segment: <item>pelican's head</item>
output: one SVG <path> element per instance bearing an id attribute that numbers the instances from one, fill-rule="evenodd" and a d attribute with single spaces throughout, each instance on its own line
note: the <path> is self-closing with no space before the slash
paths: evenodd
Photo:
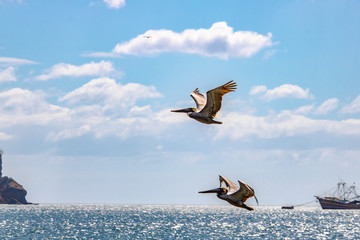
<path id="1" fill-rule="evenodd" d="M 221 188 L 217 188 L 209 190 L 204 191 L 200 191 L 197 193 L 217 193 L 217 195 L 223 195 L 227 193 L 228 191 L 228 189 L 224 187 L 219 187 Z"/>
<path id="2" fill-rule="evenodd" d="M 196 112 L 196 108 L 184 108 L 186 109 L 171 110 L 171 112 L 176 112 L 189 113 L 187 114 L 194 112 Z"/>

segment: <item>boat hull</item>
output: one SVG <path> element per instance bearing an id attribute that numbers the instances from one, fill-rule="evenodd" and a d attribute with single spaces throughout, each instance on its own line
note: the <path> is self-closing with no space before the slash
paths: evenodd
<path id="1" fill-rule="evenodd" d="M 294 209 L 294 206 L 292 205 L 285 205 L 287 206 L 282 206 L 282 209 Z"/>
<path id="2" fill-rule="evenodd" d="M 324 209 L 360 209 L 360 202 L 356 201 L 354 202 L 350 202 L 334 200 L 326 199 L 318 197 L 317 198 L 323 210 Z"/>

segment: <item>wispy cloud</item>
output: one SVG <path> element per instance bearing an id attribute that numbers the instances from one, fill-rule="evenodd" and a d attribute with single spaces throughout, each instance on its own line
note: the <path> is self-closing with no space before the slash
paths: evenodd
<path id="1" fill-rule="evenodd" d="M 299 107 L 291 112 L 295 114 L 305 115 L 310 114 L 320 115 L 324 115 L 329 113 L 337 108 L 339 104 L 339 100 L 336 98 L 331 98 L 326 100 L 319 106 L 317 108 L 315 103 L 309 104 L 311 105 L 306 105 Z"/>
<path id="2" fill-rule="evenodd" d="M 252 87 L 249 93 L 250 95 L 254 95 L 266 92 L 267 91 L 267 87 L 264 85 L 260 85 Z"/>
<path id="3" fill-rule="evenodd" d="M 158 98 L 162 96 L 154 86 L 148 86 L 137 83 L 122 84 L 113 79 L 106 77 L 100 77 L 92 80 L 80 87 L 60 97 L 58 103 L 53 104 L 46 100 L 46 94 L 42 91 L 32 91 L 19 88 L 15 88 L 0 92 L 0 140 L 10 140 L 19 133 L 13 131 L 18 126 L 29 126 L 29 130 L 34 125 L 42 126 L 44 139 L 51 141 L 58 141 L 66 139 L 76 138 L 86 135 L 102 138 L 112 136 L 124 139 L 134 136 L 156 136 L 175 124 L 180 128 L 188 123 L 199 124 L 193 122 L 184 115 L 176 114 L 171 114 L 169 109 L 161 109 L 154 112 L 148 100 L 146 105 L 137 105 L 141 99 L 147 99 Z M 337 98 L 330 98 L 316 108 L 314 104 L 304 106 L 293 111 L 282 111 L 276 114 L 272 112 L 268 115 L 256 116 L 252 113 L 245 114 L 238 112 L 222 112 L 220 117 L 224 124 L 220 127 L 209 128 L 209 134 L 214 133 L 215 139 L 229 138 L 234 140 L 265 139 L 277 139 L 323 133 L 338 136 L 353 136 L 360 137 L 360 119 L 331 120 L 315 119 L 302 115 L 310 112 L 320 114 L 324 114 L 336 109 L 338 102 Z M 265 94 L 268 90 L 261 87 L 254 87 L 252 93 Z"/>
<path id="4" fill-rule="evenodd" d="M 263 85 L 259 86 L 255 86 L 251 89 L 249 93 L 250 95 L 254 95 L 261 94 L 261 98 L 265 99 L 266 101 L 270 101 L 281 98 L 285 98 L 306 99 L 312 99 L 313 97 L 310 93 L 309 89 L 305 89 L 305 90 L 299 86 L 290 84 L 284 84 L 280 86 L 273 89 L 267 89 L 267 87 Z"/>
<path id="5" fill-rule="evenodd" d="M 79 88 L 65 95 L 61 100 L 71 103 L 67 107 L 49 103 L 46 99 L 46 94 L 42 91 L 34 91 L 18 88 L 14 88 L 6 91 L 0 92 L 0 138 L 3 140 L 10 140 L 16 126 L 28 127 L 32 130 L 32 126 L 41 126 L 45 134 L 44 139 L 54 141 L 79 137 L 87 134 L 91 134 L 97 138 L 109 136 L 115 136 L 124 139 L 130 136 L 139 135 L 156 134 L 166 127 L 165 122 L 158 118 L 158 113 L 152 111 L 151 106 L 136 106 L 136 101 L 140 99 L 159 97 L 161 96 L 153 86 L 146 86 L 136 83 L 129 83 L 125 85 L 120 84 L 111 79 L 105 78 L 100 78 L 93 80 Z M 171 111 L 167 111 L 169 116 Z"/>
<path id="6" fill-rule="evenodd" d="M 115 55 L 135 55 L 139 56 L 146 55 L 156 55 L 162 53 L 179 52 L 189 54 L 196 54 L 209 57 L 215 57 L 223 59 L 234 58 L 247 58 L 252 56 L 262 49 L 273 45 L 271 38 L 273 34 L 262 35 L 258 33 L 249 31 L 234 31 L 233 28 L 228 26 L 226 22 L 216 22 L 208 29 L 188 29 L 179 33 L 164 29 L 158 30 L 149 30 L 127 42 L 117 44 L 108 56 Z M 92 53 L 86 55 L 93 56 L 104 56 L 104 52 Z"/>
<path id="7" fill-rule="evenodd" d="M 273 49 L 271 49 L 266 51 L 265 51 L 263 59 L 264 58 L 265 59 L 269 59 L 277 53 L 277 50 Z"/>
<path id="8" fill-rule="evenodd" d="M 355 113 L 360 112 L 360 95 L 358 95 L 351 103 L 345 106 L 341 109 L 341 112 L 346 113 Z"/>
<path id="9" fill-rule="evenodd" d="M 32 64 L 36 64 L 38 63 L 30 60 L 16 58 L 4 57 L 0 57 L 0 66 L 12 66 L 25 65 Z"/>
<path id="10" fill-rule="evenodd" d="M 41 91 L 32 91 L 24 89 L 18 88 L 14 88 L 6 91 L 0 92 L 0 112 L 1 116 L 0 123 L 1 127 L 15 126 L 19 124 L 24 124 L 45 125 L 52 121 L 63 121 L 67 114 L 68 109 L 55 105 L 51 104 L 45 101 L 45 94 Z"/>
<path id="11" fill-rule="evenodd" d="M 3 132 L 0 132 L 0 140 L 2 140 L 3 141 L 12 139 L 14 137 L 11 135 L 9 135 Z"/>
<path id="12" fill-rule="evenodd" d="M 187 122 L 193 121 L 185 116 L 177 114 L 171 114 L 169 109 L 162 109 L 158 111 L 153 111 L 150 105 L 140 106 L 136 105 L 139 100 L 160 97 L 161 95 L 154 87 L 142 85 L 137 83 L 130 83 L 123 85 L 112 79 L 104 77 L 92 80 L 60 98 L 58 104 L 51 104 L 46 99 L 46 94 L 42 91 L 32 91 L 18 88 L 14 88 L 0 93 L 0 127 L 0 140 L 11 140 L 16 134 L 13 130 L 16 126 L 29 127 L 36 125 L 41 126 L 45 133 L 44 140 L 55 141 L 80 137 L 88 134 L 97 138 L 112 136 L 126 139 L 132 136 L 156 136 L 175 124 L 179 127 Z M 222 113 L 221 120 L 225 123 L 219 128 L 210 128 L 210 132 L 214 133 L 215 139 L 227 138 L 236 140 L 263 139 L 271 139 L 301 136 L 313 134 L 333 134 L 339 136 L 355 136 L 360 137 L 360 119 L 330 120 L 313 119 L 300 114 L 300 111 L 282 111 L 277 114 L 272 113 L 265 116 L 257 116 L 250 114 L 243 114 L 238 112 Z M 331 100 L 325 102 L 317 109 L 328 109 L 324 113 L 333 108 L 324 106 L 334 106 L 326 103 L 336 102 Z M 304 111 L 311 111 L 314 107 L 309 105 Z M 67 102 L 68 106 L 61 106 L 61 102 Z"/>
<path id="13" fill-rule="evenodd" d="M 0 4 L 5 3 L 16 3 L 21 4 L 25 1 L 23 0 L 0 0 Z"/>
<path id="14" fill-rule="evenodd" d="M 3 70 L 0 70 L 0 83 L 3 82 L 14 81 L 18 80 L 17 79 L 15 75 L 15 68 L 13 67 L 9 67 Z"/>
<path id="15" fill-rule="evenodd" d="M 68 128 L 51 132 L 48 136 L 48 140 L 55 141 L 82 136 L 91 132 L 96 138 L 100 138 L 108 136 L 116 136 L 123 139 L 131 136 L 138 135 L 157 134 L 165 128 L 164 121 L 159 120 L 158 113 L 152 111 L 151 107 L 148 105 L 142 107 L 136 105 L 136 102 L 141 99 L 157 98 L 163 96 L 152 86 L 147 86 L 136 83 L 130 83 L 123 85 L 117 82 L 113 79 L 103 77 L 103 78 L 94 79 L 62 97 L 58 100 L 61 102 L 65 101 L 71 104 L 69 107 L 72 111 L 71 122 Z"/>
<path id="16" fill-rule="evenodd" d="M 53 66 L 49 69 L 44 71 L 47 72 L 34 78 L 40 80 L 46 80 L 63 77 L 70 77 L 93 76 L 107 76 L 110 74 L 115 72 L 112 62 L 106 61 L 103 60 L 97 63 L 95 62 L 88 63 L 78 66 L 64 63 L 60 63 Z"/>
<path id="17" fill-rule="evenodd" d="M 330 98 L 322 103 L 318 108 L 315 113 L 315 114 L 322 115 L 326 114 L 335 109 L 338 107 L 338 102 L 339 102 L 337 98 Z"/>
<path id="18" fill-rule="evenodd" d="M 118 9 L 125 6 L 126 2 L 125 0 L 103 0 L 103 1 L 109 8 L 113 8 Z"/>
<path id="19" fill-rule="evenodd" d="M 66 101 L 73 104 L 80 102 L 84 104 L 92 103 L 96 102 L 97 103 L 101 102 L 108 107 L 117 106 L 133 106 L 138 99 L 152 98 L 161 97 L 160 93 L 156 91 L 155 87 L 151 86 L 146 86 L 141 84 L 135 83 L 129 83 L 125 85 L 118 83 L 113 79 L 105 77 L 102 78 L 94 79 L 77 89 L 67 94 L 59 99 L 59 101 Z"/>
<path id="20" fill-rule="evenodd" d="M 302 106 L 298 108 L 293 111 L 296 114 L 305 115 L 313 112 L 314 107 L 315 109 L 315 104 L 312 104 L 308 105 Z"/>
<path id="21" fill-rule="evenodd" d="M 335 120 L 320 120 L 308 118 L 302 115 L 294 114 L 290 111 L 283 111 L 280 113 L 275 115 L 263 116 L 244 115 L 236 112 L 230 113 L 222 117 L 223 122 L 226 122 L 221 129 L 216 129 L 216 138 L 222 138 L 229 137 L 235 139 L 246 139 L 254 137 L 265 139 L 271 139 L 292 136 L 299 136 L 317 133 L 321 132 L 326 133 L 340 135 L 353 135 L 360 136 L 360 120 L 356 119 L 350 119 L 337 121 Z"/>

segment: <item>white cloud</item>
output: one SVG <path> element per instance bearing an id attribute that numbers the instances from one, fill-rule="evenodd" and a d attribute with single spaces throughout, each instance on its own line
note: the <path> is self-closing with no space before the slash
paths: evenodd
<path id="1" fill-rule="evenodd" d="M 177 52 L 191 54 L 197 54 L 209 57 L 217 57 L 222 59 L 235 58 L 246 58 L 252 56 L 262 49 L 273 45 L 271 40 L 272 34 L 268 33 L 266 36 L 250 31 L 238 31 L 234 32 L 232 27 L 229 27 L 226 22 L 216 22 L 208 29 L 187 29 L 180 33 L 175 32 L 163 29 L 159 30 L 149 30 L 127 42 L 117 44 L 111 54 L 124 55 L 155 55 L 161 53 Z M 93 56 L 100 55 L 102 56 L 106 53 L 93 53 L 88 55 Z"/>
<path id="2" fill-rule="evenodd" d="M 157 119 L 157 113 L 154 113 L 149 105 L 141 107 L 134 104 L 140 99 L 144 99 L 161 97 L 160 93 L 156 91 L 155 87 L 142 85 L 137 83 L 130 83 L 123 85 L 110 78 L 103 77 L 103 78 L 94 79 L 80 87 L 60 98 L 59 102 L 66 101 L 71 104 L 79 104 L 81 105 L 71 107 L 71 122 L 67 128 L 59 131 L 53 131 L 47 136 L 48 140 L 55 141 L 71 138 L 78 137 L 91 132 L 96 138 L 100 138 L 108 136 L 116 136 L 123 139 L 130 136 L 152 134 L 157 133 L 166 127 L 162 122 Z"/>
<path id="3" fill-rule="evenodd" d="M 111 52 L 86 52 L 80 55 L 83 57 L 88 57 L 105 58 L 120 58 L 121 56 L 115 53 Z"/>
<path id="4" fill-rule="evenodd" d="M 17 79 L 15 75 L 15 68 L 13 67 L 9 67 L 3 70 L 0 70 L 0 83 L 3 82 L 12 81 L 16 81 Z"/>
<path id="5" fill-rule="evenodd" d="M 22 65 L 37 64 L 36 62 L 24 59 L 14 58 L 4 57 L 0 57 L 0 66 L 13 66 Z"/>
<path id="6" fill-rule="evenodd" d="M 148 105 L 142 107 L 136 106 L 132 107 L 129 112 L 130 115 L 133 116 L 149 116 L 152 112 L 151 107 Z"/>
<path id="7" fill-rule="evenodd" d="M 14 126 L 20 124 L 26 124 L 45 125 L 52 121 L 63 121 L 67 116 L 68 110 L 59 106 L 47 103 L 44 98 L 45 96 L 43 92 L 39 91 L 34 92 L 18 88 L 14 88 L 0 93 L 0 116 L 1 114 L 0 123 L 0 127 L 7 127 Z"/>
<path id="8" fill-rule="evenodd" d="M 260 86 L 255 86 L 250 90 L 250 94 L 253 95 L 263 93 L 261 97 L 267 101 L 270 101 L 281 98 L 285 98 L 306 99 L 310 99 L 314 97 L 310 94 L 309 89 L 305 89 L 305 90 L 300 87 L 296 85 L 288 84 L 284 84 L 280 86 L 273 89 L 267 89 L 267 87 L 262 85 Z"/>
<path id="9" fill-rule="evenodd" d="M 338 107 L 338 99 L 334 98 L 330 98 L 322 103 L 315 112 L 315 114 L 321 115 L 326 114 L 335 109 Z"/>
<path id="10" fill-rule="evenodd" d="M 294 113 L 297 114 L 307 114 L 311 112 L 314 108 L 314 104 L 310 104 L 312 105 L 308 105 L 302 106 L 294 110 Z"/>
<path id="11" fill-rule="evenodd" d="M 13 136 L 11 135 L 9 135 L 3 132 L 0 132 L 0 141 L 3 140 L 1 141 L 8 140 L 9 140 L 13 138 Z"/>
<path id="12" fill-rule="evenodd" d="M 318 120 L 305 117 L 305 116 L 294 114 L 289 111 L 284 111 L 278 114 L 260 117 L 249 115 L 244 115 L 237 113 L 230 113 L 222 117 L 223 125 L 221 129 L 217 127 L 216 134 L 216 138 L 222 138 L 229 137 L 233 139 L 246 139 L 254 136 L 263 139 L 269 139 L 278 138 L 282 136 L 299 136 L 321 132 L 339 135 L 356 135 L 360 136 L 360 120 L 356 119 L 350 119 L 338 121 L 332 120 Z"/>
<path id="13" fill-rule="evenodd" d="M 91 130 L 91 129 L 89 125 L 79 125 L 81 126 L 72 127 L 68 127 L 62 130 L 58 131 L 52 131 L 47 135 L 46 139 L 50 141 L 57 141 L 61 140 L 74 138 L 82 136 L 90 132 Z"/>
<path id="14" fill-rule="evenodd" d="M 129 83 L 125 85 L 118 83 L 113 79 L 105 77 L 102 78 L 94 79 L 77 89 L 67 94 L 59 99 L 59 101 L 67 101 L 70 103 L 90 103 L 98 102 L 104 103 L 106 107 L 121 106 L 133 106 L 138 99 L 153 98 L 161 97 L 160 93 L 156 91 L 155 87 L 151 86 L 147 86 L 136 83 Z"/>
<path id="15" fill-rule="evenodd" d="M 134 136 L 143 136 L 150 135 L 155 136 L 173 124 L 158 118 L 158 113 L 152 111 L 151 108 L 145 107 L 146 113 L 137 115 L 130 111 L 121 115 L 122 116 L 108 114 L 102 107 L 94 105 L 85 107 L 88 112 L 79 110 L 78 107 L 73 108 L 71 116 L 71 122 L 68 123 L 66 128 L 56 129 L 48 134 L 47 139 L 51 141 L 56 141 L 79 137 L 85 134 L 91 134 L 96 138 L 102 138 L 111 136 L 115 136 L 124 139 Z M 132 109 L 136 108 L 141 109 L 141 107 L 134 106 Z M 170 111 L 168 111 L 167 115 L 171 115 Z"/>
<path id="16" fill-rule="evenodd" d="M 189 120 L 186 115 L 180 114 L 175 114 L 171 113 L 171 109 L 165 109 L 156 113 L 154 117 L 156 120 L 166 124 L 174 124 L 187 121 Z"/>
<path id="17" fill-rule="evenodd" d="M 351 103 L 345 106 L 341 109 L 341 112 L 346 113 L 355 113 L 360 112 L 360 95 L 358 95 Z"/>
<path id="18" fill-rule="evenodd" d="M 67 76 L 65 77 L 70 77 L 93 76 L 105 76 L 115 72 L 112 62 L 106 61 L 103 60 L 98 63 L 93 62 L 84 64 L 79 66 L 69 64 L 61 63 L 55 65 L 46 71 L 48 73 L 40 75 L 35 78 L 38 80 L 46 80 Z"/>
<path id="19" fill-rule="evenodd" d="M 22 4 L 23 2 L 23 0 L 0 0 L 0 4 L 8 2 L 6 3 L 15 3 Z"/>
<path id="20" fill-rule="evenodd" d="M 268 59 L 275 55 L 277 52 L 277 50 L 273 49 L 269 50 L 268 49 L 265 53 L 263 58 L 266 59 Z"/>
<path id="21" fill-rule="evenodd" d="M 126 2 L 125 0 L 103 0 L 106 5 L 110 8 L 114 8 L 118 9 L 125 6 Z"/>
<path id="22" fill-rule="evenodd" d="M 265 92 L 267 91 L 267 87 L 263 85 L 258 85 L 260 86 L 256 86 L 252 87 L 249 93 L 250 95 L 254 95 Z"/>
<path id="23" fill-rule="evenodd" d="M 157 145 L 156 148 L 157 150 L 161 150 L 165 147 L 162 145 Z"/>
<path id="24" fill-rule="evenodd" d="M 149 98 L 161 96 L 154 87 L 150 87 L 135 83 L 130 83 L 125 85 L 117 84 L 111 79 L 102 78 L 93 80 L 89 84 L 82 87 L 67 95 L 67 100 L 77 101 L 79 97 L 84 97 L 93 100 L 92 96 L 88 94 L 93 90 L 99 90 L 100 94 L 96 95 L 93 99 L 100 100 L 93 103 L 78 106 L 64 107 L 57 105 L 51 104 L 45 100 L 46 95 L 41 91 L 30 91 L 25 89 L 15 88 L 6 91 L 0 92 L 0 140 L 7 140 L 11 139 L 18 126 L 25 127 L 30 127 L 35 125 L 42 126 L 45 135 L 44 139 L 55 141 L 72 138 L 80 137 L 86 134 L 90 134 L 97 138 L 109 136 L 116 136 L 123 139 L 130 136 L 139 135 L 155 134 L 167 127 L 157 117 L 157 113 L 154 113 L 149 106 L 141 107 L 134 105 L 137 100 L 143 98 Z M 99 83 L 98 87 L 91 88 L 91 85 Z M 119 101 L 119 103 L 108 103 L 112 101 Z M 108 111 L 111 106 L 114 111 Z M 112 88 L 116 91 L 108 91 Z M 122 109 L 123 108 L 130 108 L 130 110 Z M 121 112 L 121 114 L 112 114 L 115 113 Z M 100 86 L 105 87 L 102 90 Z"/>
<path id="25" fill-rule="evenodd" d="M 170 113 L 170 109 L 154 111 L 149 104 L 144 106 L 136 105 L 138 100 L 160 97 L 162 95 L 152 86 L 147 86 L 136 83 L 121 84 L 112 79 L 103 77 L 94 79 L 60 98 L 58 105 L 54 104 L 49 103 L 44 92 L 15 88 L 0 93 L 0 140 L 11 140 L 14 136 L 21 137 L 21 133 L 16 132 L 17 126 L 23 127 L 37 125 L 43 129 L 44 140 L 55 141 L 80 137 L 86 135 L 101 138 L 113 136 L 123 139 L 133 136 L 156 136 L 175 124 L 179 127 L 184 124 L 195 124 L 186 115 Z M 246 139 L 272 139 L 293 136 L 299 136 L 324 133 L 338 136 L 360 136 L 360 119 L 332 120 L 321 120 L 309 118 L 299 114 L 313 110 L 313 104 L 294 111 L 283 111 L 278 114 L 273 113 L 267 116 L 255 116 L 251 114 L 242 114 L 237 112 L 225 113 L 220 113 L 220 117 L 224 124 L 220 126 L 201 126 L 209 130 L 209 134 L 214 133 L 215 138 Z M 322 104 L 323 112 L 330 111 L 332 104 Z M 59 105 L 63 101 L 70 103 L 67 107 Z"/>

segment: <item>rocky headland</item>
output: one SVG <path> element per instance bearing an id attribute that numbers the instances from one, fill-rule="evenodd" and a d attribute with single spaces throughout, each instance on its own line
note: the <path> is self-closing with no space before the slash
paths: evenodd
<path id="1" fill-rule="evenodd" d="M 2 177 L 0 177 L 0 204 L 30 204 L 26 201 L 25 197 L 27 193 L 23 186 L 18 183 L 13 179 L 6 176 Z"/>
<path id="2" fill-rule="evenodd" d="M 26 201 L 25 197 L 27 193 L 23 186 L 18 183 L 13 179 L 9 177 L 5 176 L 3 178 L 2 173 L 2 153 L 3 153 L 0 149 L 0 204 L 31 204 Z"/>

